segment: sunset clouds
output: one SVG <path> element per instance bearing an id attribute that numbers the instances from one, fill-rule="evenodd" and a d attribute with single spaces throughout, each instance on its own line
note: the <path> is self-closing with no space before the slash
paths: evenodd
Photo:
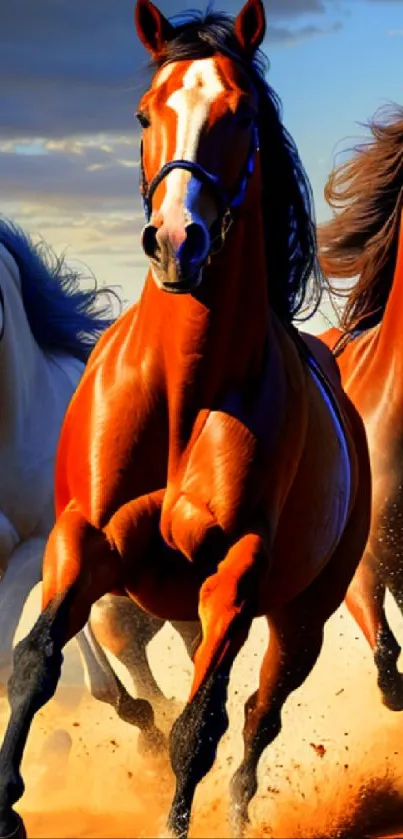
<path id="1" fill-rule="evenodd" d="M 138 128 L 133 116 L 138 100 L 148 81 L 147 54 L 138 42 L 133 23 L 133 0 L 14 0 L 8 3 L 0 28 L 0 158 L 1 213 L 12 216 L 26 228 L 86 263 L 103 282 L 122 282 L 126 296 L 138 296 L 146 264 L 138 245 L 143 219 L 138 189 Z M 331 146 L 344 136 L 343 98 L 362 88 L 363 78 L 346 78 L 343 49 L 348 62 L 353 54 L 347 43 L 353 31 L 357 33 L 356 45 L 364 57 L 375 57 L 364 79 L 374 92 L 379 75 L 378 44 L 365 44 L 365 27 L 370 20 L 381 37 L 385 36 L 390 54 L 399 47 L 400 39 L 389 35 L 403 30 L 403 1 L 395 0 L 301 0 L 266 0 L 268 32 L 264 47 L 271 60 L 270 79 L 284 100 L 286 121 L 296 137 L 309 174 L 322 190 L 325 175 L 317 161 L 324 158 L 327 164 Z M 195 0 L 164 0 L 159 6 L 167 15 L 204 4 Z M 239 11 L 241 0 L 216 0 L 214 7 L 232 13 Z M 336 101 L 321 93 L 321 82 L 326 78 L 328 87 L 340 76 Z M 358 106 L 365 101 L 358 96 L 352 120 L 370 116 Z M 393 85 L 382 84 L 384 98 L 393 98 Z M 375 27 L 376 16 L 381 23 Z"/>

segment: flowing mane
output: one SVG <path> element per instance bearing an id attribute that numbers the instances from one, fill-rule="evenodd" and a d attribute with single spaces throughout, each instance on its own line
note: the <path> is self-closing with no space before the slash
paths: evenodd
<path id="1" fill-rule="evenodd" d="M 257 92 L 259 101 L 258 129 L 263 190 L 262 206 L 267 258 L 267 269 L 270 287 L 270 301 L 273 308 L 282 320 L 289 324 L 293 318 L 308 319 L 319 306 L 325 282 L 317 258 L 316 234 L 311 186 L 300 159 L 295 144 L 282 123 L 280 100 L 264 79 L 269 63 L 263 53 L 258 50 L 252 61 L 242 49 L 235 34 L 233 18 L 224 13 L 207 10 L 206 14 L 196 11 L 174 16 L 170 20 L 176 31 L 175 37 L 169 40 L 164 51 L 153 64 L 154 69 L 179 60 L 193 60 L 211 57 L 217 53 L 230 57 L 244 69 Z"/>
<path id="2" fill-rule="evenodd" d="M 108 288 L 97 288 L 95 279 L 93 289 L 85 289 L 80 286 L 80 275 L 68 268 L 63 257 L 57 257 L 48 245 L 42 241 L 36 244 L 15 223 L 0 217 L 0 241 L 12 255 L 19 269 L 24 306 L 29 324 L 36 341 L 43 350 L 70 354 L 85 362 L 97 341 L 106 328 L 114 322 L 115 318 L 112 313 L 111 296 L 117 297 L 116 292 Z"/>
<path id="3" fill-rule="evenodd" d="M 329 222 L 320 226 L 318 234 L 319 250 L 322 269 L 332 279 L 358 278 L 355 287 L 341 288 L 339 284 L 331 284 L 332 292 L 340 297 L 348 297 L 341 321 L 342 328 L 349 333 L 356 329 L 366 329 L 377 325 L 382 319 L 392 285 L 397 254 L 400 220 L 403 207 L 403 107 L 389 107 L 381 111 L 368 125 L 371 135 L 368 141 L 355 146 L 351 159 L 337 167 L 330 175 L 325 190 L 325 196 L 328 203 L 337 212 Z"/>

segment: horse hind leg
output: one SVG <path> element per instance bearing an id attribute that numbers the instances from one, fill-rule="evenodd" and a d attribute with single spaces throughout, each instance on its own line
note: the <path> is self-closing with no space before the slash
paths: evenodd
<path id="1" fill-rule="evenodd" d="M 192 803 L 197 785 L 213 765 L 218 744 L 228 725 L 226 709 L 227 689 L 232 665 L 237 654 L 247 638 L 256 607 L 262 567 L 266 568 L 268 560 L 266 548 L 260 536 L 250 533 L 242 537 L 230 550 L 214 574 L 205 581 L 200 590 L 199 611 L 202 629 L 202 640 L 194 656 L 194 676 L 189 701 L 173 727 L 170 739 L 170 751 L 171 763 L 176 779 L 176 789 L 168 820 L 168 827 L 175 837 L 186 837 L 188 833 Z"/>
<path id="2" fill-rule="evenodd" d="M 286 610 L 268 618 L 270 632 L 269 643 L 261 666 L 259 688 L 245 703 L 245 721 L 243 733 L 244 743 L 244 757 L 238 769 L 231 780 L 231 821 L 234 836 L 242 836 L 249 821 L 248 806 L 258 789 L 257 770 L 260 758 L 267 746 L 273 742 L 281 729 L 281 710 L 290 693 L 302 685 L 311 671 L 319 655 L 323 640 L 323 627 L 320 622 L 301 622 L 291 604 Z"/>
<path id="3" fill-rule="evenodd" d="M 97 659 L 103 661 L 102 668 L 103 672 L 97 681 L 95 672 L 89 685 L 92 695 L 101 700 L 112 704 L 120 717 L 130 722 L 130 709 L 129 694 L 113 672 L 112 679 L 105 680 L 106 669 L 111 667 L 103 649 L 112 653 L 128 672 L 133 682 L 137 697 L 146 699 L 152 704 L 155 712 L 161 717 L 171 719 L 177 710 L 176 703 L 168 699 L 159 686 L 152 672 L 147 655 L 147 646 L 164 625 L 165 621 L 147 614 L 135 602 L 124 596 L 106 595 L 93 606 L 89 623 L 86 633 L 91 635 L 91 643 L 97 650 Z"/>
<path id="4" fill-rule="evenodd" d="M 97 700 L 111 705 L 121 720 L 131 725 L 142 728 L 143 701 L 148 702 L 147 698 L 141 697 L 133 698 L 127 690 L 115 672 L 106 654 L 94 635 L 90 620 L 76 638 L 83 664 L 85 683 L 92 697 Z M 163 734 L 156 728 L 152 737 L 148 731 L 144 737 L 140 729 L 138 748 L 141 753 L 159 753 L 166 748 L 167 743 Z"/>
<path id="5" fill-rule="evenodd" d="M 0 753 L 0 837 L 24 836 L 21 819 L 12 809 L 23 793 L 25 788 L 19 771 L 29 730 L 36 712 L 54 695 L 60 676 L 63 657 L 62 648 L 86 625 L 93 603 L 109 591 L 119 586 L 120 560 L 103 533 L 93 528 L 72 504 L 60 517 L 48 539 L 43 566 L 43 610 L 30 633 L 15 647 L 13 672 L 10 679 L 8 695 L 11 713 Z M 155 728 L 152 708 L 145 700 L 139 700 L 139 723 L 144 731 L 153 735 Z"/>
<path id="6" fill-rule="evenodd" d="M 248 807 L 257 789 L 257 769 L 259 760 L 265 748 L 272 743 L 281 729 L 281 711 L 289 695 L 302 685 L 312 670 L 319 656 L 323 642 L 323 631 L 325 623 L 342 603 L 365 546 L 369 516 L 364 516 L 360 499 L 356 504 L 340 543 L 320 575 L 294 601 L 270 613 L 268 617 L 270 632 L 269 643 L 262 665 L 258 691 L 249 698 L 245 704 L 244 745 L 244 757 L 231 782 L 231 815 L 235 836 L 242 836 L 249 820 Z"/>
<path id="7" fill-rule="evenodd" d="M 199 622 L 171 621 L 171 624 L 181 638 L 182 640 L 190 660 L 193 662 L 196 651 L 202 640 L 202 630 Z"/>
<path id="8" fill-rule="evenodd" d="M 403 710 L 403 679 L 397 668 L 397 663 L 400 653 L 400 648 L 390 628 L 386 617 L 384 605 L 386 586 L 380 575 L 380 570 L 384 564 L 377 560 L 372 552 L 368 547 L 347 592 L 346 603 L 348 609 L 363 633 L 372 650 L 378 674 L 378 685 L 382 695 L 382 702 L 391 710 L 398 711 Z M 392 579 L 391 584 L 391 591 L 399 606 L 399 593 Z M 401 608 L 403 605 L 403 596 L 401 596 Z"/>

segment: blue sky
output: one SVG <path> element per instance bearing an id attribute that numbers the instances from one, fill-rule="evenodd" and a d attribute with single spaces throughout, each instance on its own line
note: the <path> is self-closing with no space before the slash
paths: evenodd
<path id="1" fill-rule="evenodd" d="M 2 186 L 2 213 L 12 216 L 33 234 L 40 234 L 60 252 L 65 249 L 76 266 L 88 266 L 101 281 L 121 285 L 126 299 L 135 300 L 141 288 L 146 264 L 139 245 L 142 215 L 138 192 L 138 130 L 132 115 L 145 78 L 142 68 L 147 58 L 133 31 L 133 0 L 87 0 L 15 0 L 9 6 L 0 31 L 0 182 Z M 318 221 L 329 215 L 323 200 L 323 189 L 336 155 L 366 133 L 358 124 L 367 121 L 383 103 L 402 100 L 403 0 L 265 0 L 269 32 L 263 48 L 272 61 L 268 79 L 283 101 L 285 124 L 294 137 L 313 186 Z M 159 7 L 167 14 L 205 4 L 175 0 L 164 0 Z M 241 5 L 233 0 L 216 0 L 214 7 L 235 14 Z M 316 318 L 315 329 L 322 323 Z"/>

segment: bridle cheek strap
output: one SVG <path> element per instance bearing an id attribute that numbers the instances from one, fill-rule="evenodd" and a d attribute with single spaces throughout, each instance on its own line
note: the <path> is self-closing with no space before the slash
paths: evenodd
<path id="1" fill-rule="evenodd" d="M 211 191 L 218 209 L 218 217 L 211 232 L 213 247 L 210 253 L 214 253 L 220 250 L 225 240 L 225 237 L 233 222 L 233 213 L 243 202 L 249 180 L 254 170 L 255 156 L 258 149 L 258 136 L 257 125 L 253 126 L 250 148 L 244 168 L 231 197 L 220 183 L 219 177 L 209 172 L 197 162 L 190 161 L 183 159 L 173 160 L 166 163 L 149 184 L 145 175 L 143 155 L 143 141 L 141 141 L 140 156 L 140 188 L 146 220 L 149 224 L 152 214 L 152 202 L 155 191 L 168 174 L 176 169 L 181 169 L 189 172 Z M 213 244 L 217 241 L 218 247 Z"/>

